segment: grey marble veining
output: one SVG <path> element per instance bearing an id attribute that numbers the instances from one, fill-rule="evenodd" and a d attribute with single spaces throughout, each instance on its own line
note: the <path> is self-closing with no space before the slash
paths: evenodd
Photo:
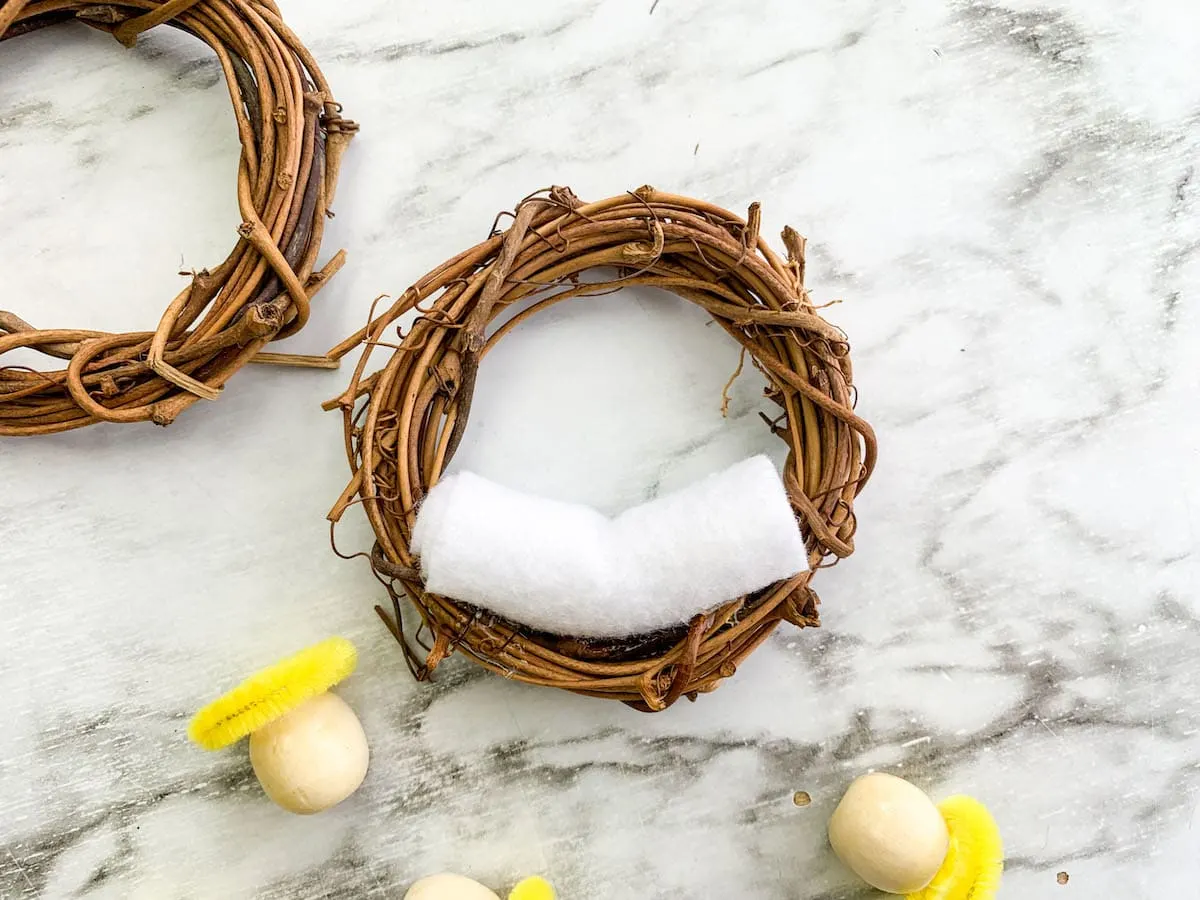
<path id="1" fill-rule="evenodd" d="M 283 11 L 317 56 L 361 133 L 350 153 L 326 248 L 348 247 L 352 262 L 316 302 L 312 324 L 287 349 L 319 353 L 364 322 L 368 305 L 484 235 L 497 211 L 552 183 L 594 199 L 648 183 L 740 208 L 761 199 L 767 233 L 789 223 L 810 237 L 809 285 L 852 339 L 861 410 L 879 430 L 881 466 L 860 503 L 857 555 L 818 577 L 824 628 L 781 632 L 715 694 L 657 716 L 501 681 L 457 661 L 418 687 L 370 608 L 380 594 L 364 565 L 334 558 L 323 517 L 347 479 L 339 423 L 318 402 L 341 391 L 348 373 L 243 370 L 218 403 L 193 409 L 170 429 L 104 428 L 0 446 L 0 697 L 0 898 L 398 898 L 417 876 L 451 868 L 501 888 L 532 871 L 549 875 L 566 900 L 865 899 L 824 846 L 823 822 L 851 777 L 884 766 L 941 794 L 971 792 L 993 807 L 1010 851 L 1004 899 L 1195 897 L 1200 744 L 1200 610 L 1196 540 L 1200 251 L 1200 11 L 1182 0 L 1025 2 L 706 2 L 409 3 L 288 1 Z M 65 26 L 0 44 L 0 304 L 38 325 L 146 329 L 180 285 L 176 272 L 220 261 L 234 238 L 237 143 L 219 70 L 205 48 L 169 31 L 148 34 L 131 53 L 86 28 Z M 695 309 L 650 291 L 567 304 L 518 329 L 489 359 L 460 463 L 506 483 L 615 510 L 753 453 L 780 449 L 758 420 L 760 383 L 743 375 L 724 420 L 719 398 L 738 353 Z M 261 664 L 334 632 L 359 643 L 362 667 L 341 691 L 365 719 L 374 761 L 363 791 L 332 813 L 290 818 L 261 797 L 243 750 L 206 755 L 186 743 L 186 719 L 202 701 Z M 366 525 L 353 516 L 337 532 L 342 548 L 369 547 Z"/>

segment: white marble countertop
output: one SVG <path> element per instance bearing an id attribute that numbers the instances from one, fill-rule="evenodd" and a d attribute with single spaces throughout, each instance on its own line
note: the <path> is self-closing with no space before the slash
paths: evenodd
<path id="1" fill-rule="evenodd" d="M 352 262 L 320 297 L 309 329 L 280 349 L 319 353 L 364 322 L 368 305 L 484 235 L 497 211 L 552 183 L 596 199 L 647 183 L 739 208 L 761 199 L 768 233 L 789 222 L 812 239 L 808 284 L 852 338 L 861 410 L 879 429 L 881 465 L 859 504 L 858 554 L 818 577 L 823 629 L 781 632 L 716 693 L 658 715 L 506 682 L 457 661 L 417 686 L 371 608 L 381 594 L 365 565 L 332 555 L 324 516 L 348 478 L 338 418 L 319 410 L 349 373 L 244 369 L 219 402 L 192 409 L 170 428 L 108 427 L 0 445 L 0 697 L 0 898 L 398 898 L 415 877 L 451 868 L 501 888 L 532 871 L 549 875 L 565 900 L 866 898 L 825 847 L 823 821 L 852 776 L 884 766 L 941 794 L 971 792 L 993 807 L 1010 851 L 1003 899 L 1193 897 L 1200 874 L 1193 829 L 1200 786 L 1200 619 L 1195 541 L 1200 261 L 1200 12 L 1185 0 L 907 3 L 569 0 L 533 4 L 285 0 L 285 15 L 320 59 L 361 135 L 350 152 L 326 250 L 347 246 Z M 150 33 L 132 53 L 84 27 L 63 26 L 0 44 L 0 303 L 38 325 L 147 329 L 181 283 L 175 272 L 220 261 L 234 238 L 237 145 L 224 86 L 207 50 L 174 33 Z M 646 292 L 579 302 L 531 322 L 490 357 L 461 464 L 522 487 L 615 509 L 777 443 L 758 422 L 759 384 L 744 376 L 726 421 L 718 405 L 737 350 L 692 307 Z M 262 798 L 242 749 L 207 755 L 185 741 L 186 719 L 201 702 L 260 665 L 335 632 L 358 642 L 363 663 L 342 693 L 362 714 L 375 754 L 363 791 L 327 815 L 292 818 Z M 344 548 L 368 548 L 366 524 L 352 516 L 337 535 Z"/>

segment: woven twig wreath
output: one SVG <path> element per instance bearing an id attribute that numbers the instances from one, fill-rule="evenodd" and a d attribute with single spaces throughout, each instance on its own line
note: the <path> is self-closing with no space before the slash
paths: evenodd
<path id="1" fill-rule="evenodd" d="M 809 585 L 811 571 L 736 600 L 680 629 L 618 641 L 597 641 L 540 633 L 452 599 L 425 593 L 410 542 L 417 506 L 451 461 L 466 428 L 481 357 L 515 326 L 551 304 L 638 284 L 666 289 L 704 308 L 744 349 L 768 380 L 767 395 L 783 409 L 778 419 L 763 418 L 789 448 L 784 484 L 800 523 L 813 569 L 852 552 L 855 521 L 851 505 L 875 465 L 875 439 L 869 424 L 854 413 L 851 368 L 845 336 L 819 316 L 804 288 L 804 240 L 790 227 L 782 233 L 788 259 L 778 257 L 759 236 L 760 207 L 751 205 L 747 222 L 717 206 L 647 188 L 587 205 L 563 187 L 521 202 L 509 229 L 452 258 L 419 280 L 388 311 L 330 353 L 337 357 L 366 344 L 348 391 L 325 406 L 344 410 L 346 448 L 354 477 L 329 516 L 335 523 L 349 506 L 361 500 L 377 538 L 371 564 L 391 594 L 394 619 L 380 607 L 381 616 L 400 642 L 413 673 L 423 679 L 456 648 L 496 673 L 530 683 L 620 700 L 643 710 L 662 710 L 681 698 L 712 690 L 784 620 L 802 627 L 818 624 L 817 599 Z M 383 368 L 367 376 L 368 359 L 393 323 L 414 309 L 419 315 Z M 401 620 L 400 591 L 414 602 L 434 640 L 416 649 L 406 639 Z M 609 281 L 581 283 L 576 276 L 598 267 L 617 270 Z M 537 301 L 489 332 L 488 325 L 530 297 Z"/>
<path id="2" fill-rule="evenodd" d="M 227 81 L 242 147 L 237 183 L 241 239 L 221 266 L 194 274 L 190 284 L 170 303 L 154 331 L 118 334 L 76 329 L 37 330 L 12 312 L 0 310 L 0 435 L 37 435 L 69 430 L 100 421 L 168 424 L 197 399 L 215 400 L 227 379 L 250 360 L 319 365 L 316 359 L 259 353 L 266 343 L 292 335 L 307 323 L 311 298 L 345 262 L 340 251 L 320 271 L 316 268 L 325 220 L 334 197 L 342 155 L 358 126 L 344 118 L 316 61 L 284 23 L 272 0 L 8 0 L 0 4 L 0 40 L 68 20 L 79 20 L 132 46 L 140 32 L 165 23 L 201 39 L 214 50 Z M 70 362 L 64 370 L 44 371 L 3 363 L 3 355 L 20 347 Z"/>

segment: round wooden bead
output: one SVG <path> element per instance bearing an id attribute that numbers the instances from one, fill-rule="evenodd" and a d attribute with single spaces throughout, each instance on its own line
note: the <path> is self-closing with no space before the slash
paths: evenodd
<path id="1" fill-rule="evenodd" d="M 337 695 L 323 692 L 288 713 L 253 733 L 250 738 L 250 756 L 254 771 L 267 796 L 288 811 L 299 814 L 312 814 L 336 805 L 351 795 L 364 780 L 369 765 L 369 749 L 364 731 L 354 711 Z"/>
<path id="2" fill-rule="evenodd" d="M 928 885 L 943 864 L 948 850 L 949 836 L 945 820 L 931 799 L 921 790 L 905 780 L 883 773 L 872 773 L 854 781 L 835 810 L 829 822 L 829 839 L 834 850 L 843 863 L 871 886 L 886 892 L 904 894 L 921 890 Z"/>
<path id="3" fill-rule="evenodd" d="M 404 900 L 501 900 L 495 893 L 481 884 L 469 878 L 455 874 L 443 873 L 422 879 L 413 885 L 405 895 Z"/>

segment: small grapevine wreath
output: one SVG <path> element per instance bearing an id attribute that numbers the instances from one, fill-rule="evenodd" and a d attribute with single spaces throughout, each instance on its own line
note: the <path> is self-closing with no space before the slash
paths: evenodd
<path id="1" fill-rule="evenodd" d="M 785 620 L 799 627 L 818 625 L 817 598 L 809 584 L 814 569 L 851 554 L 856 523 L 851 505 L 875 466 L 876 446 L 871 426 L 856 414 L 846 336 L 819 315 L 804 287 L 804 239 L 789 227 L 782 233 L 788 256 L 783 260 L 760 237 L 760 206 L 751 205 L 747 220 L 710 204 L 646 187 L 624 195 L 585 205 L 566 187 L 529 197 L 516 208 L 511 227 L 447 261 L 416 282 L 389 310 L 330 352 L 335 358 L 366 345 L 347 391 L 325 407 L 342 410 L 352 479 L 330 514 L 334 525 L 351 505 L 361 501 L 377 538 L 370 564 L 391 595 L 392 610 L 377 609 L 401 645 L 413 674 L 423 680 L 455 649 L 505 677 L 627 703 L 646 712 L 666 709 L 681 697 L 711 691 Z M 662 288 L 700 306 L 739 344 L 768 381 L 767 395 L 782 411 L 766 424 L 789 448 L 783 475 L 785 489 L 801 527 L 812 570 L 726 604 L 679 628 L 630 638 L 598 640 L 539 632 L 461 602 L 426 592 L 410 543 L 418 505 L 442 475 L 463 438 L 482 356 L 517 325 L 549 306 L 575 297 L 600 296 L 632 284 Z M 401 618 L 400 594 L 409 596 L 424 621 L 409 643 Z M 419 315 L 398 345 L 385 343 L 386 330 L 414 309 Z M 368 359 L 380 345 L 395 348 L 383 367 L 367 375 Z M 597 269 L 616 272 L 610 279 L 582 282 L 578 276 Z"/>
<path id="2" fill-rule="evenodd" d="M 282 20 L 278 7 L 270 0 L 3 0 L 0 4 L 0 40 L 73 19 L 112 34 L 129 47 L 141 32 L 164 23 L 199 38 L 215 52 L 229 89 L 242 148 L 236 188 L 241 217 L 240 239 L 223 264 L 194 274 L 190 283 L 168 306 L 154 330 L 122 334 L 76 329 L 38 330 L 12 312 L 0 310 L 0 435 L 43 435 L 104 421 L 121 423 L 149 421 L 166 426 L 198 399 L 215 400 L 227 379 L 249 361 L 323 366 L 323 359 L 260 353 L 266 343 L 296 334 L 308 321 L 311 299 L 345 261 L 341 252 L 317 270 L 318 254 L 343 154 L 358 126 L 345 118 L 314 58 Z M 65 369 L 45 371 L 4 363 L 3 354 L 23 348 L 68 361 Z"/>

